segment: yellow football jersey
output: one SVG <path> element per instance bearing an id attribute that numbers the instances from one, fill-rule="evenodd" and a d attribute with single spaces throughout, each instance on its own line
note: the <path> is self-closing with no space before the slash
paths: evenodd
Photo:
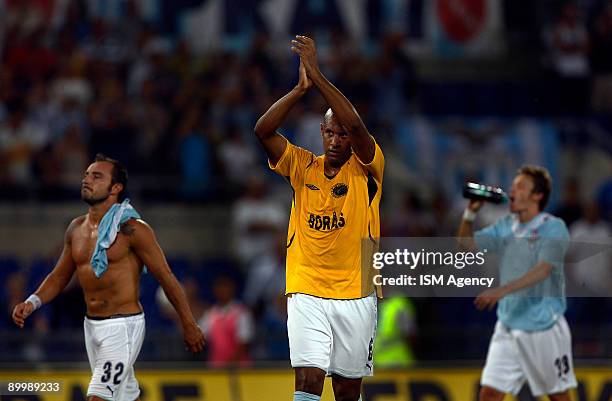
<path id="1" fill-rule="evenodd" d="M 269 168 L 287 179 L 293 189 L 293 195 L 287 241 L 286 278 L 286 294 L 302 293 L 324 298 L 341 299 L 353 299 L 365 296 L 373 291 L 373 285 L 368 272 L 362 268 L 362 254 L 366 266 L 371 265 L 371 255 L 380 235 L 379 205 L 381 197 L 384 166 L 384 157 L 379 146 L 375 143 L 375 156 L 371 163 L 365 164 L 353 153 L 334 178 L 328 179 L 324 173 L 324 155 L 318 156 L 288 142 L 285 151 L 276 165 Z"/>

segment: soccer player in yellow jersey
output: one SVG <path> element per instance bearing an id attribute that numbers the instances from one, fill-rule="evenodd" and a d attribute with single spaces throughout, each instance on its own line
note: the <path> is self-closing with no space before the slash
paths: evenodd
<path id="1" fill-rule="evenodd" d="M 299 79 L 297 86 L 270 107 L 256 124 L 255 131 L 268 156 L 270 168 L 285 178 L 294 190 L 287 240 L 286 291 L 288 298 L 288 329 L 291 362 L 295 372 L 295 386 L 294 401 L 320 401 L 325 375 L 331 375 L 335 399 L 339 401 L 359 401 L 362 377 L 373 375 L 372 348 L 375 336 L 377 299 L 371 282 L 362 268 L 362 246 L 371 247 L 379 238 L 379 211 L 384 165 L 383 153 L 368 131 L 352 104 L 319 71 L 314 40 L 304 36 L 296 36 L 290 49 L 300 56 Z M 293 106 L 314 85 L 330 106 L 321 123 L 321 132 L 325 153 L 319 157 L 290 143 L 277 130 Z M 372 262 L 365 251 L 364 265 Z"/>

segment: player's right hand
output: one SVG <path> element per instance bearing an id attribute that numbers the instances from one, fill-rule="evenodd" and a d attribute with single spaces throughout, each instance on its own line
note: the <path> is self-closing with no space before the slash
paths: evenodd
<path id="1" fill-rule="evenodd" d="M 297 35 L 294 40 L 291 41 L 291 50 L 295 53 L 299 55 L 307 74 L 311 79 L 315 75 L 320 74 L 317 58 L 317 52 L 314 40 L 305 36 Z"/>
<path id="2" fill-rule="evenodd" d="M 305 92 L 313 85 L 312 81 L 308 78 L 305 67 L 302 60 L 300 58 L 299 75 L 299 81 L 297 85 L 297 88 L 302 91 Z"/>
<path id="3" fill-rule="evenodd" d="M 12 318 L 16 325 L 23 329 L 25 320 L 33 311 L 34 307 L 31 302 L 23 302 L 16 305 L 13 311 Z"/>
<path id="4" fill-rule="evenodd" d="M 204 335 L 200 327 L 194 322 L 194 323 L 183 327 L 183 334 L 185 343 L 189 351 L 193 353 L 198 353 L 203 351 L 205 343 Z"/>
<path id="5" fill-rule="evenodd" d="M 479 209 L 483 206 L 484 202 L 479 200 L 472 200 L 474 199 L 470 200 L 468 205 L 468 209 L 475 213 L 479 211 Z"/>

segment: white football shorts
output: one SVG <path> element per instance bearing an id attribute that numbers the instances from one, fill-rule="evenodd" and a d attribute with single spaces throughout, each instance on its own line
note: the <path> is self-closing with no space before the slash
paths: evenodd
<path id="1" fill-rule="evenodd" d="M 92 372 L 92 377 L 87 392 L 87 396 L 96 396 L 108 401 L 134 401 L 140 396 L 139 386 L 134 374 L 133 366 L 141 349 L 145 332 L 145 321 L 143 312 L 135 315 L 102 319 L 84 318 L 85 344 Z"/>
<path id="2" fill-rule="evenodd" d="M 481 385 L 485 385 L 505 393 L 518 394 L 526 380 L 531 390 L 532 395 L 537 397 L 550 394 L 560 393 L 577 386 L 573 365 L 570 330 L 565 318 L 561 315 L 552 327 L 546 330 L 532 332 L 510 329 L 498 321 L 490 343 L 486 362 L 481 379 Z"/>
<path id="3" fill-rule="evenodd" d="M 332 299 L 326 299 L 298 293 L 288 296 L 288 319 L 287 323 L 290 351 L 291 367 L 314 367 L 322 369 L 328 375 L 337 375 L 348 378 L 359 378 L 373 375 L 373 357 L 372 352 L 376 334 L 377 312 L 377 299 L 375 293 L 363 298 L 346 300 Z"/>

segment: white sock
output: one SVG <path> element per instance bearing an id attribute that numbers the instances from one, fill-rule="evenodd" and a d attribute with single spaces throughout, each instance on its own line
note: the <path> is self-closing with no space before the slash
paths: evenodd
<path id="1" fill-rule="evenodd" d="M 295 391 L 293 401 L 320 401 L 320 396 L 300 391 Z"/>

